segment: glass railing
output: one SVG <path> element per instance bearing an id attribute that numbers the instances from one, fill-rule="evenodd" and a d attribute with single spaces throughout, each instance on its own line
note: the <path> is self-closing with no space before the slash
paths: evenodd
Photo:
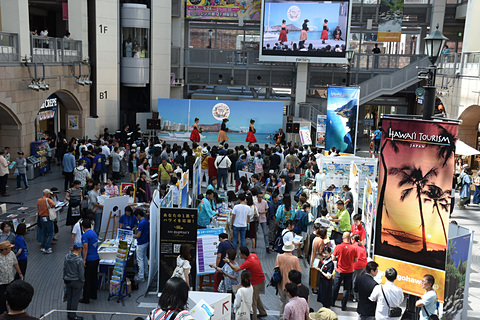
<path id="1" fill-rule="evenodd" d="M 82 60 L 82 42 L 78 40 L 71 40 L 63 38 L 36 36 L 31 35 L 30 40 L 32 62 L 69 63 Z"/>
<path id="2" fill-rule="evenodd" d="M 437 71 L 437 75 L 444 76 L 451 76 L 460 77 L 464 76 L 469 77 L 476 77 L 480 78 L 480 52 L 466 52 L 462 53 L 454 53 L 442 54 L 439 58 L 437 62 L 438 69 Z"/>
<path id="3" fill-rule="evenodd" d="M 12 33 L 0 32 L 0 62 L 15 62 L 19 61 L 18 48 L 18 35 Z"/>

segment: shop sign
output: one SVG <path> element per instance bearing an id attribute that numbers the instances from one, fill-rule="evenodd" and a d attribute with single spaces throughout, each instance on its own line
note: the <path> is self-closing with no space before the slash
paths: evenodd
<path id="1" fill-rule="evenodd" d="M 45 101 L 42 105 L 40 109 L 43 109 L 55 107 L 57 106 L 57 99 L 56 97 L 54 98 L 50 98 L 46 100 Z"/>

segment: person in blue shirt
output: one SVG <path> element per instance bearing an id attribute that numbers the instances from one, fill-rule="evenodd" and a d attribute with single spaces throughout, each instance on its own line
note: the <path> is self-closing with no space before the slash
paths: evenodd
<path id="1" fill-rule="evenodd" d="M 82 222 L 82 226 L 83 232 L 82 236 L 83 254 L 83 258 L 85 266 L 85 279 L 83 291 L 83 297 L 78 302 L 83 303 L 87 304 L 90 303 L 90 299 L 97 299 L 98 277 L 97 271 L 99 263 L 98 246 L 98 237 L 96 233 L 91 229 L 92 223 L 90 219 L 84 219 Z"/>
<path id="2" fill-rule="evenodd" d="M 247 155 L 243 154 L 239 157 L 241 158 L 236 162 L 235 167 L 235 177 L 236 181 L 235 188 L 235 193 L 239 192 L 238 191 L 238 189 L 241 183 L 240 180 L 239 171 L 242 171 L 247 164 L 246 161 L 246 156 Z"/>
<path id="3" fill-rule="evenodd" d="M 377 153 L 379 152 L 381 139 L 382 132 L 382 128 L 380 125 L 376 131 L 374 131 L 374 152 Z"/>
<path id="4" fill-rule="evenodd" d="M 198 216 L 198 220 L 197 223 L 199 228 L 205 228 L 208 224 L 209 226 L 211 218 L 216 214 L 216 213 L 214 209 L 214 192 L 211 190 L 207 190 L 206 195 L 202 200 L 201 204 L 199 206 Z"/>
<path id="5" fill-rule="evenodd" d="M 79 163 L 83 163 L 81 162 L 84 161 L 84 167 L 88 170 L 90 170 L 91 166 L 91 161 L 89 157 L 88 156 L 88 152 L 86 149 L 82 151 L 82 156 L 79 160 Z"/>
<path id="6" fill-rule="evenodd" d="M 207 190 L 211 190 L 215 192 L 216 192 L 216 188 L 215 187 L 217 184 L 217 177 L 212 177 L 209 186 L 208 184 Z"/>
<path id="7" fill-rule="evenodd" d="M 122 229 L 135 230 L 138 224 L 138 220 L 136 218 L 133 214 L 133 210 L 131 206 L 126 206 L 124 210 L 124 214 L 120 217 L 119 222 L 119 227 Z"/>
<path id="8" fill-rule="evenodd" d="M 27 264 L 28 253 L 28 249 L 27 244 L 24 238 L 27 230 L 25 223 L 20 223 L 17 227 L 16 231 L 15 242 L 15 246 L 14 251 L 22 274 L 25 280 Z M 17 273 L 15 276 L 15 280 L 19 280 L 21 276 Z"/>
<path id="9" fill-rule="evenodd" d="M 177 185 L 178 180 L 177 177 L 172 177 L 171 179 L 169 188 L 172 189 L 172 203 L 173 207 L 178 207 L 179 205 L 179 189 Z"/>
<path id="10" fill-rule="evenodd" d="M 100 179 L 100 175 L 102 171 L 102 157 L 101 157 L 99 149 L 95 149 L 93 152 L 93 153 L 95 156 L 93 160 L 92 168 L 93 174 L 93 180 L 97 182 L 98 181 L 99 183 Z"/>
<path id="11" fill-rule="evenodd" d="M 74 170 L 76 165 L 75 161 L 75 157 L 73 154 L 74 150 L 73 146 L 68 147 L 68 152 L 64 154 L 63 158 L 62 163 L 65 179 L 64 188 L 65 192 L 70 188 L 72 183 L 73 183 L 74 177 Z"/>
<path id="12" fill-rule="evenodd" d="M 149 242 L 149 221 L 145 217 L 144 211 L 140 209 L 136 209 L 134 212 L 134 215 L 139 222 L 137 230 L 133 237 L 137 240 L 137 244 L 136 255 L 138 267 L 138 274 L 134 278 L 135 281 L 141 282 L 145 281 L 145 278 L 148 274 L 148 262 L 147 253 Z"/>

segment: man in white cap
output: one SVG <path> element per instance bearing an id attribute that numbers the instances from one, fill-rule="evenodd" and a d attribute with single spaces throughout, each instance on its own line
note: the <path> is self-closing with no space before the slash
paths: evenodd
<path id="1" fill-rule="evenodd" d="M 288 273 L 292 270 L 297 270 L 301 273 L 301 268 L 300 263 L 298 258 L 291 253 L 295 250 L 295 245 L 289 241 L 284 243 L 283 248 L 284 253 L 277 255 L 275 266 L 280 268 L 280 272 L 282 276 L 282 281 L 277 287 L 279 296 L 280 304 L 280 318 L 284 317 L 283 316 L 284 310 L 287 303 L 287 294 L 284 289 L 285 289 L 285 285 L 288 281 Z"/>
<path id="2" fill-rule="evenodd" d="M 54 234 L 54 221 L 50 220 L 49 213 L 49 208 L 55 208 L 55 202 L 50 198 L 54 193 L 49 189 L 43 189 L 43 196 L 37 200 L 37 207 L 39 219 L 42 225 L 43 235 L 43 240 L 41 248 L 41 252 L 46 253 L 52 253 L 51 244 Z"/>

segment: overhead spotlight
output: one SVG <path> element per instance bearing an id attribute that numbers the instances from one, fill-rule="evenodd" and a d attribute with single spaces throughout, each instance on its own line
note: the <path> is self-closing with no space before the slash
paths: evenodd
<path id="1" fill-rule="evenodd" d="M 83 81 L 85 82 L 84 83 L 87 85 L 92 85 L 92 81 L 88 79 L 87 79 Z"/>
<path id="2" fill-rule="evenodd" d="M 81 86 L 85 85 L 85 83 L 83 79 L 77 79 L 76 82 L 78 84 L 83 85 Z"/>
<path id="3" fill-rule="evenodd" d="M 40 90 L 40 87 L 37 83 L 33 82 L 29 85 L 29 88 L 33 90 L 38 91 Z"/>
<path id="4" fill-rule="evenodd" d="M 49 84 L 45 84 L 45 90 L 49 90 L 50 88 L 49 89 Z"/>
<path id="5" fill-rule="evenodd" d="M 42 82 L 38 84 L 38 85 L 40 89 L 40 90 L 45 91 L 46 90 L 46 86 L 45 83 Z"/>

